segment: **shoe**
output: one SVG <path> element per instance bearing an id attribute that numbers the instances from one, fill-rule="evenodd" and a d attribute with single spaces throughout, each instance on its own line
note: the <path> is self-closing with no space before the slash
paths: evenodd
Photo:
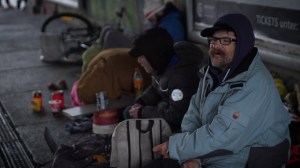
<path id="1" fill-rule="evenodd" d="M 65 80 L 62 80 L 58 82 L 58 85 L 61 90 L 67 90 L 67 85 Z"/>
<path id="2" fill-rule="evenodd" d="M 52 83 L 48 85 L 48 89 L 52 91 L 60 90 L 60 89 L 56 84 Z"/>
<path id="3" fill-rule="evenodd" d="M 61 90 L 67 90 L 67 85 L 65 80 L 62 80 L 57 83 L 52 83 L 48 85 L 48 89 L 52 91 Z"/>

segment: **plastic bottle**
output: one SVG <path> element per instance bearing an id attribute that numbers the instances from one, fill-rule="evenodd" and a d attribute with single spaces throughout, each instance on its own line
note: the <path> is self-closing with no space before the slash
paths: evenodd
<path id="1" fill-rule="evenodd" d="M 61 109 L 64 109 L 65 107 L 64 95 L 64 91 L 62 90 L 56 90 L 58 91 L 54 91 L 51 95 L 52 95 L 52 100 L 61 100 Z"/>
<path id="2" fill-rule="evenodd" d="M 39 89 L 38 91 L 35 91 L 32 93 L 33 95 L 31 103 L 32 110 L 35 112 L 42 112 L 43 108 L 42 93 Z"/>
<path id="3" fill-rule="evenodd" d="M 135 68 L 134 76 L 133 79 L 135 92 L 135 96 L 137 97 L 141 95 L 143 91 L 143 77 L 139 69 L 140 68 Z"/>

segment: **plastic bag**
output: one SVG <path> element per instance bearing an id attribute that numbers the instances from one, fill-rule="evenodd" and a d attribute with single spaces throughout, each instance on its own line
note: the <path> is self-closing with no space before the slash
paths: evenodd
<path id="1" fill-rule="evenodd" d="M 83 141 L 78 144 L 75 144 L 71 146 L 64 145 L 60 145 L 56 152 L 55 152 L 53 161 L 52 166 L 52 168 L 97 168 L 109 168 L 109 162 L 111 147 L 111 138 L 95 134 L 91 134 L 87 139 Z"/>

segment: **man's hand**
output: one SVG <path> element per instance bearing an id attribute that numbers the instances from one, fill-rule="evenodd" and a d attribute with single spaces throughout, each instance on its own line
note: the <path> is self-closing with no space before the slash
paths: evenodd
<path id="1" fill-rule="evenodd" d="M 129 115 L 133 118 L 135 119 L 138 118 L 138 114 L 139 110 L 142 106 L 141 104 L 136 104 L 132 105 L 130 110 L 129 111 Z"/>
<path id="2" fill-rule="evenodd" d="M 185 162 L 181 167 L 182 168 L 200 168 L 200 166 L 197 160 L 189 160 Z"/>
<path id="3" fill-rule="evenodd" d="M 300 122 L 300 117 L 293 113 L 290 113 L 292 121 L 295 122 Z"/>
<path id="4" fill-rule="evenodd" d="M 165 160 L 166 159 L 169 158 L 167 151 L 168 151 L 168 141 L 165 142 L 154 147 L 153 148 L 153 152 L 161 154 Z"/>

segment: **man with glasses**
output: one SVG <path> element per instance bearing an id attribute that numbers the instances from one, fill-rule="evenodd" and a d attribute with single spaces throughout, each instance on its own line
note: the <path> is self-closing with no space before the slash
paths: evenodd
<path id="1" fill-rule="evenodd" d="M 201 68 L 202 76 L 197 93 L 192 97 L 189 108 L 184 117 L 181 125 L 182 133 L 178 133 L 170 136 L 169 141 L 161 144 L 153 148 L 153 151 L 159 153 L 169 159 L 152 161 L 147 167 L 177 167 L 190 168 L 194 167 L 235 168 L 256 167 L 254 168 L 283 167 L 288 158 L 288 153 L 290 145 L 290 140 L 288 126 L 291 120 L 288 113 L 283 105 L 271 75 L 263 63 L 256 47 L 254 47 L 255 39 L 251 23 L 245 15 L 237 14 L 228 14 L 219 18 L 213 27 L 205 29 L 201 32 L 201 36 L 207 37 L 209 46 L 209 52 L 210 60 L 208 66 Z"/>
<path id="2" fill-rule="evenodd" d="M 196 93 L 199 81 L 199 77 L 197 75 L 199 70 L 199 66 L 202 60 L 203 55 L 201 51 L 197 46 L 183 42 L 181 43 L 177 43 L 174 48 L 172 36 L 168 33 L 166 29 L 160 28 L 153 28 L 146 31 L 134 40 L 134 47 L 130 50 L 129 54 L 134 57 L 137 57 L 138 61 L 142 66 L 146 72 L 152 75 L 152 84 L 143 92 L 141 96 L 136 99 L 134 104 L 124 110 L 124 119 L 135 118 L 162 118 L 166 120 L 174 132 L 179 131 L 181 122 L 184 115 L 187 110 L 190 100 L 193 94 Z M 178 56 L 178 63 L 174 65 L 170 63 L 172 56 L 176 53 Z"/>

